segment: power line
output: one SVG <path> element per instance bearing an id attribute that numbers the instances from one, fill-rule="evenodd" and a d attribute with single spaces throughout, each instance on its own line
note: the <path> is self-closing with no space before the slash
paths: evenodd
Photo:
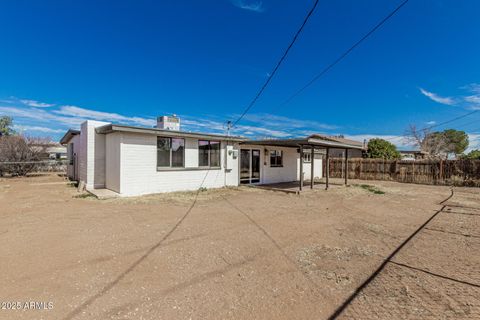
<path id="1" fill-rule="evenodd" d="M 406 5 L 409 0 L 405 0 L 401 3 L 378 23 L 369 31 L 362 37 L 338 57 L 338 58 L 328 65 L 318 74 L 313 78 L 305 85 L 277 107 L 278 108 L 285 106 L 287 104 L 297 96 L 328 72 L 336 65 L 349 55 L 351 52 L 376 31 L 393 16 L 405 5 Z M 252 101 L 252 102 L 249 106 L 235 122 L 234 126 L 242 119 L 251 108 L 256 101 L 259 95 Z M 262 89 L 259 93 L 263 92 L 263 87 Z M 271 77 L 267 81 L 268 84 Z M 316 6 L 316 2 L 314 6 Z"/>
<path id="2" fill-rule="evenodd" d="M 314 12 L 318 4 L 319 0 L 315 0 L 315 3 L 306 16 L 301 26 L 296 33 L 293 38 L 289 45 L 269 76 L 254 98 L 240 116 L 233 124 L 234 127 L 249 111 L 254 105 L 263 92 L 266 88 L 277 71 L 282 63 L 285 59 L 288 53 L 293 46 L 304 27 L 311 16 Z"/>
<path id="3" fill-rule="evenodd" d="M 437 127 L 442 126 L 469 116 L 479 111 L 480 110 L 475 110 L 468 113 L 462 115 L 443 122 L 429 126 L 419 129 L 419 131 L 423 131 L 432 129 Z M 390 141 L 397 139 L 404 138 L 403 136 L 402 136 L 398 136 L 396 137 L 385 139 L 383 140 Z M 465 126 L 466 124 L 462 125 Z M 467 123 L 470 124 L 472 123 Z"/>
<path id="4" fill-rule="evenodd" d="M 448 120 L 444 122 L 437 124 L 421 129 L 422 130 L 427 130 L 440 126 L 453 122 L 460 119 L 464 118 L 473 114 L 479 111 L 480 110 L 475 110 L 473 111 L 468 113 L 461 116 L 459 116 L 450 120 Z"/>
<path id="5" fill-rule="evenodd" d="M 393 16 L 405 5 L 406 5 L 409 0 L 405 0 L 399 5 L 376 25 L 369 31 L 359 40 L 348 49 L 339 56 L 338 58 L 328 65 L 305 85 L 297 91 L 281 104 L 279 107 L 281 107 L 287 104 L 306 89 L 323 76 L 346 57 L 358 46 L 377 30 L 388 20 Z"/>

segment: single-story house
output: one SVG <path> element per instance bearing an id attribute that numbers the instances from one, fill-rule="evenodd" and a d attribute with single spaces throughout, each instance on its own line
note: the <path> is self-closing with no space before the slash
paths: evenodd
<path id="1" fill-rule="evenodd" d="M 400 150 L 399 152 L 402 160 L 410 160 L 408 161 L 422 160 L 426 158 L 427 153 L 422 151 L 416 150 Z"/>
<path id="2" fill-rule="evenodd" d="M 108 189 L 122 196 L 131 196 L 165 192 L 195 190 L 201 187 L 214 188 L 244 184 L 267 184 L 296 181 L 300 181 L 300 187 L 307 180 L 324 176 L 322 158 L 329 158 L 329 153 L 322 153 L 322 150 L 343 149 L 347 158 L 349 150 L 362 150 L 363 146 L 355 141 L 339 141 L 335 138 L 318 135 L 312 135 L 303 139 L 251 140 L 237 136 L 181 131 L 179 117 L 158 117 L 157 126 L 152 128 L 129 126 L 89 120 L 81 124 L 80 130 L 68 130 L 59 142 L 66 146 L 68 159 L 67 174 L 70 179 L 83 182 L 87 189 Z"/>

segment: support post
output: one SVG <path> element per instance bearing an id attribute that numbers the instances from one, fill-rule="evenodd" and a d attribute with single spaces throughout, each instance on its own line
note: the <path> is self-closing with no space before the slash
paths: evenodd
<path id="1" fill-rule="evenodd" d="M 348 185 L 348 150 L 350 149 L 346 148 L 345 151 L 345 166 L 344 170 L 345 174 L 345 185 Z"/>
<path id="2" fill-rule="evenodd" d="M 329 147 L 327 147 L 326 150 L 326 188 L 324 189 L 328 190 L 329 186 L 329 170 L 330 166 L 329 159 L 330 161 L 329 154 Z"/>
<path id="3" fill-rule="evenodd" d="M 299 190 L 302 191 L 303 185 L 303 145 L 300 145 L 300 173 L 299 186 Z"/>
<path id="4" fill-rule="evenodd" d="M 312 144 L 311 151 L 311 178 L 310 185 L 311 189 L 315 188 L 314 187 L 314 150 L 315 150 L 313 145 Z"/>

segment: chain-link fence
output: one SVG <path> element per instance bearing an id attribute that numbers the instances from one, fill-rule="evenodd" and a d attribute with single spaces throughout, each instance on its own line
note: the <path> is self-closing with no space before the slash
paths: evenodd
<path id="1" fill-rule="evenodd" d="M 53 160 L 31 161 L 21 161 L 7 162 L 9 161 L 0 162 L 0 176 L 23 176 L 31 173 L 46 172 L 53 172 L 66 173 L 68 160 Z"/>

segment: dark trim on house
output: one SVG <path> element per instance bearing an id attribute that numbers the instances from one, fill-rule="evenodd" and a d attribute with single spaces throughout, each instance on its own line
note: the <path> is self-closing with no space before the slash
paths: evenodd
<path id="1" fill-rule="evenodd" d="M 80 134 L 80 132 L 79 130 L 69 129 L 65 134 L 60 140 L 60 144 L 64 145 L 68 143 L 73 137 L 74 136 Z"/>
<path id="2" fill-rule="evenodd" d="M 149 128 L 129 126 L 123 125 L 110 124 L 96 128 L 96 132 L 100 134 L 106 134 L 114 132 L 125 132 L 136 133 L 151 134 L 159 136 L 172 137 L 187 138 L 210 139 L 218 139 L 224 141 L 246 141 L 246 138 L 241 137 L 237 136 L 230 136 L 214 134 L 204 133 L 198 133 L 182 131 L 177 131 L 154 128 Z"/>

